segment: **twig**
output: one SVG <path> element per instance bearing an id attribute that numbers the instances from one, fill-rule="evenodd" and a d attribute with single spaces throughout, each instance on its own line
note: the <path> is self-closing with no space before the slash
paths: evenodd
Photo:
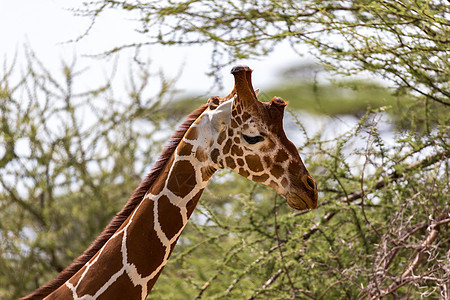
<path id="1" fill-rule="evenodd" d="M 393 293 L 397 290 L 402 286 L 409 282 L 417 279 L 416 276 L 411 276 L 413 272 L 419 265 L 422 261 L 424 257 L 425 253 L 437 238 L 440 230 L 440 226 L 444 224 L 450 223 L 450 209 L 446 209 L 433 220 L 427 230 L 429 233 L 418 249 L 415 257 L 412 262 L 403 273 L 402 275 L 393 282 L 384 290 L 379 293 L 381 294 L 373 295 L 371 299 L 378 299 Z"/>
<path id="2" fill-rule="evenodd" d="M 405 172 L 408 172 L 418 168 L 421 168 L 429 166 L 445 158 L 450 156 L 450 150 L 445 152 L 439 153 L 429 157 L 417 162 L 410 165 L 405 168 Z M 403 178 L 405 174 L 395 171 L 389 175 L 388 178 L 383 178 L 377 181 L 373 188 L 370 192 L 380 189 L 397 180 Z M 351 203 L 362 198 L 364 191 L 359 190 L 345 196 L 338 198 L 337 202 L 347 203 L 345 202 Z M 307 240 L 317 231 L 319 224 L 317 224 L 310 228 L 303 236 L 303 240 Z M 337 211 L 333 211 L 326 214 L 322 219 L 322 224 L 325 221 L 329 221 L 336 215 Z M 291 215 L 294 217 L 304 214 L 302 212 L 298 212 Z"/>

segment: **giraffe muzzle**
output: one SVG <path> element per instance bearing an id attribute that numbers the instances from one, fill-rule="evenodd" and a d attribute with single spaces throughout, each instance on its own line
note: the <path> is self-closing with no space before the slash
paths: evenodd
<path id="1" fill-rule="evenodd" d="M 306 194 L 290 193 L 285 196 L 289 206 L 294 209 L 299 210 L 303 210 L 312 209 L 310 210 L 317 208 L 318 200 L 317 190 L 315 190 L 315 192 L 313 196 L 312 197 Z"/>

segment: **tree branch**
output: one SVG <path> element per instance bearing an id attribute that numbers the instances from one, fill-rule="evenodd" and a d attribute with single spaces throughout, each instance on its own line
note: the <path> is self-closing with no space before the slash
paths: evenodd
<path id="1" fill-rule="evenodd" d="M 375 300 L 393 293 L 401 287 L 409 282 L 416 280 L 418 276 L 413 276 L 413 271 L 419 266 L 422 261 L 424 257 L 426 252 L 437 238 L 438 237 L 441 225 L 445 224 L 450 223 L 450 209 L 446 209 L 436 217 L 436 219 L 431 222 L 430 226 L 428 226 L 427 231 L 429 232 L 425 239 L 421 244 L 419 249 L 417 249 L 415 257 L 411 263 L 399 278 L 397 278 L 385 289 L 379 293 L 381 294 L 373 295 L 371 299 Z"/>

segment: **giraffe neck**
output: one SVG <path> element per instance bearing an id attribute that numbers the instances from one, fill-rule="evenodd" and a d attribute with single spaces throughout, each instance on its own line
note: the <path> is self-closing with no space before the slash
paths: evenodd
<path id="1" fill-rule="evenodd" d="M 165 265 L 180 235 L 195 207 L 208 181 L 218 167 L 209 157 L 208 152 L 211 142 L 212 135 L 209 124 L 209 119 L 201 116 L 188 130 L 164 169 L 135 210 L 95 256 L 62 286 L 52 293 L 49 298 L 59 299 L 71 297 L 75 299 L 100 297 L 105 299 L 118 298 L 122 295 L 127 299 L 145 299 L 152 288 Z"/>

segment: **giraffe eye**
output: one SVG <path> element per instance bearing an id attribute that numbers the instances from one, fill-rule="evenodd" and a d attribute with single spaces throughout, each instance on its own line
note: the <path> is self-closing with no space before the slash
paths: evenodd
<path id="1" fill-rule="evenodd" d="M 255 144 L 264 140 L 265 139 L 261 136 L 248 136 L 243 134 L 243 138 L 250 144 Z"/>

